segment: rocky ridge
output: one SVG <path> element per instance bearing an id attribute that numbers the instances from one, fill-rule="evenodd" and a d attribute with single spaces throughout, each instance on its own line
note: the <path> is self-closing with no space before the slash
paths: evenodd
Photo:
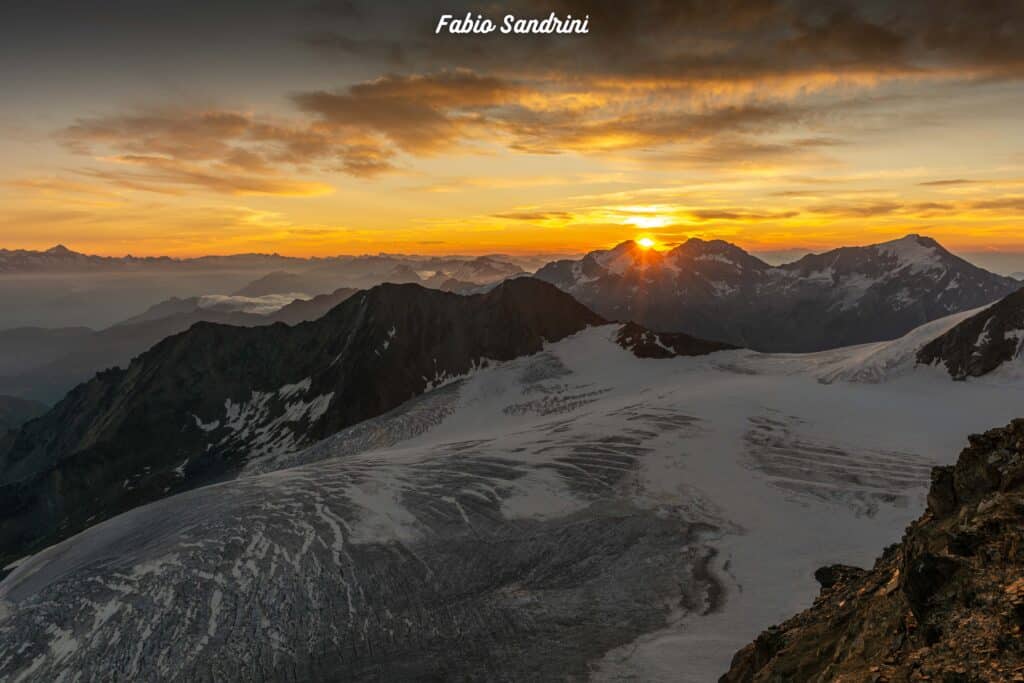
<path id="1" fill-rule="evenodd" d="M 281 324 L 253 327 L 236 327 L 203 322 L 164 340 L 125 367 L 105 371 L 73 390 L 48 413 L 0 440 L 0 560 L 12 558 L 119 512 L 206 483 L 230 477 L 250 458 L 297 449 L 360 421 L 384 413 L 412 397 L 492 361 L 507 360 L 539 351 L 545 342 L 559 339 L 604 320 L 546 283 L 526 278 L 506 282 L 485 295 L 466 297 L 410 285 L 382 285 L 347 299 L 320 319 L 291 327 Z"/>
<path id="2" fill-rule="evenodd" d="M 839 566 L 822 568 L 816 575 L 823 588 L 812 608 L 765 632 L 738 653 L 720 683 L 802 681 L 814 682 L 837 681 L 980 683 L 984 681 L 1024 681 L 1024 419 L 1016 420 L 1006 427 L 971 436 L 956 465 L 934 468 L 926 512 L 908 528 L 901 542 L 886 549 L 870 570 Z"/>
<path id="3" fill-rule="evenodd" d="M 931 320 L 990 304 L 1020 287 L 1019 281 L 985 271 L 956 256 L 928 237 L 910 234 L 902 239 L 861 247 L 846 247 L 804 257 L 786 265 L 772 266 L 727 241 L 691 239 L 663 253 L 628 241 L 606 251 L 594 251 L 577 260 L 556 261 L 540 269 L 535 276 L 554 284 L 609 319 L 632 320 L 648 328 L 665 332 L 680 332 L 763 351 L 802 352 L 894 339 Z"/>
<path id="4" fill-rule="evenodd" d="M 917 356 L 918 363 L 926 365 L 943 364 L 954 379 L 961 380 L 985 375 L 1008 363 L 1024 356 L 1024 288 L 1010 295 L 988 308 L 962 322 L 944 334 L 922 347 Z"/>

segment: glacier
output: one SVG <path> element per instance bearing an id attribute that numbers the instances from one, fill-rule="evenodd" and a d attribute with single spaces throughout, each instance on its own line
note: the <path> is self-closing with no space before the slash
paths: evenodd
<path id="1" fill-rule="evenodd" d="M 740 349 L 687 358 L 639 359 L 616 344 L 617 324 L 586 329 L 533 355 L 487 366 L 302 450 L 262 454 L 235 480 L 190 491 L 119 515 L 24 560 L 0 583 L 0 678 L 7 680 L 282 680 L 450 678 L 705 681 L 718 679 L 735 651 L 767 627 L 809 604 L 817 591 L 813 570 L 831 563 L 867 564 L 921 512 L 931 466 L 953 462 L 967 435 L 1015 418 L 1024 384 L 1004 381 L 952 382 L 940 368 L 906 366 L 908 340 L 812 354 L 762 354 Z"/>

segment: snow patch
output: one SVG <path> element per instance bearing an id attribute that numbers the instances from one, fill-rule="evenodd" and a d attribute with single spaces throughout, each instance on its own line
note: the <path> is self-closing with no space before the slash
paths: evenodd
<path id="1" fill-rule="evenodd" d="M 208 423 L 204 423 L 196 414 L 191 414 L 194 420 L 197 427 L 202 430 L 206 432 L 211 432 L 219 428 L 220 424 L 220 420 L 214 420 Z"/>

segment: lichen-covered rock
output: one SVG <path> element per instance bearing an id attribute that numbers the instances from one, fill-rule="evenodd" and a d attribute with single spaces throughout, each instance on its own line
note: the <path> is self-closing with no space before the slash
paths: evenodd
<path id="1" fill-rule="evenodd" d="M 1015 420 L 1009 426 L 973 436 L 954 467 L 935 468 L 927 512 L 909 527 L 901 543 L 889 548 L 868 572 L 829 567 L 819 570 L 822 592 L 812 608 L 767 631 L 737 654 L 721 683 L 803 681 L 949 682 L 1024 681 L 1024 420 Z"/>

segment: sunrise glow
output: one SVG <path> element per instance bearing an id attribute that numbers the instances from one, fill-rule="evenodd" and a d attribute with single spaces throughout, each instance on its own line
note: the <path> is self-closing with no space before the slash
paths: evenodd
<path id="1" fill-rule="evenodd" d="M 629 17 L 593 17 L 588 35 L 574 37 L 571 51 L 557 42 L 490 38 L 445 40 L 446 50 L 423 50 L 418 38 L 438 20 L 428 4 L 357 15 L 304 13 L 267 3 L 244 30 L 229 30 L 241 17 L 193 8 L 209 32 L 183 31 L 174 13 L 104 39 L 81 28 L 90 22 L 72 13 L 54 19 L 27 7 L 4 20 L 10 47 L 26 56 L 0 66 L 0 83 L 17 92 L 0 120 L 1 247 L 42 249 L 60 243 L 91 253 L 187 256 L 271 251 L 296 256 L 372 253 L 578 253 L 619 243 L 641 230 L 667 248 L 694 236 L 725 239 L 751 251 L 820 250 L 924 232 L 955 250 L 1024 253 L 1024 139 L 1018 133 L 1024 92 L 1012 84 L 1024 74 L 998 30 L 979 47 L 937 43 L 924 25 L 909 4 L 877 16 L 867 7 L 799 23 L 768 5 L 741 22 L 694 21 L 666 8 L 666 17 L 653 17 L 641 7 L 616 9 Z M 19 39 L 52 26 L 67 21 L 67 43 Z M 113 75 L 106 54 L 132 54 L 130 74 Z M 872 31 L 898 36 L 877 45 L 857 42 Z M 66 54 L 76 54 L 74 76 L 66 67 Z M 400 54 L 381 46 L 413 46 Z"/>

